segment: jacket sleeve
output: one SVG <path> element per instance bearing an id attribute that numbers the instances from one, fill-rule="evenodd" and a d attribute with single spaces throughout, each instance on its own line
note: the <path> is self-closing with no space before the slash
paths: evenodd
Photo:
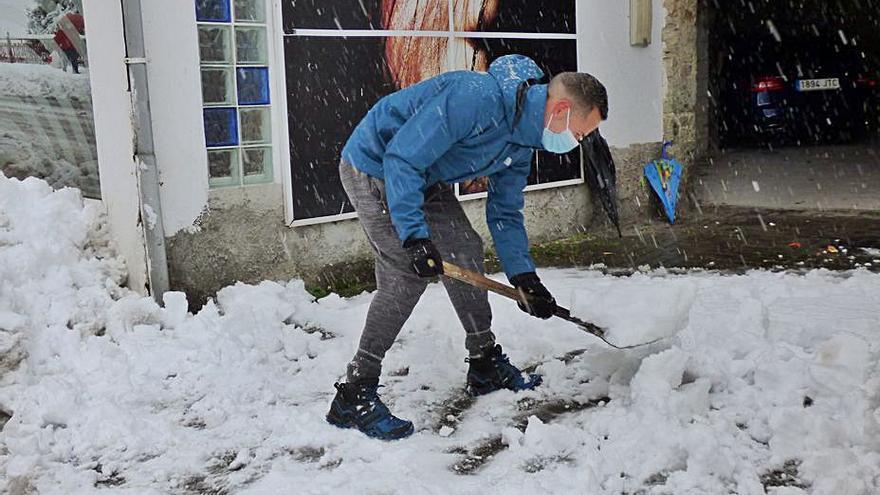
<path id="1" fill-rule="evenodd" d="M 486 206 L 486 215 L 487 223 L 504 270 L 508 278 L 522 273 L 535 271 L 535 265 L 529 253 L 529 244 L 523 218 L 524 198 L 523 191 L 526 185 L 530 169 L 530 161 L 525 161 L 513 165 L 489 177 L 488 198 Z"/>
<path id="2" fill-rule="evenodd" d="M 423 209 L 426 169 L 445 153 L 457 141 L 463 138 L 474 126 L 474 105 L 469 102 L 466 95 L 455 91 L 453 87 L 447 87 L 439 93 L 425 101 L 399 129 L 387 146 L 383 161 L 386 194 L 392 222 L 402 243 L 410 237 L 426 238 L 430 236 Z M 457 113 L 453 116 L 449 116 L 452 109 Z"/>

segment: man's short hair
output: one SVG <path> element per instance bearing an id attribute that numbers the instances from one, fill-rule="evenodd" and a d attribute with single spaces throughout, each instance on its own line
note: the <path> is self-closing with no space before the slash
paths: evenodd
<path id="1" fill-rule="evenodd" d="M 549 91 L 556 97 L 566 96 L 572 100 L 576 110 L 582 110 L 589 113 L 594 107 L 599 109 L 601 119 L 606 120 L 608 116 L 608 98 L 606 89 L 598 79 L 588 73 L 572 72 L 563 72 L 556 75 L 551 81 Z"/>

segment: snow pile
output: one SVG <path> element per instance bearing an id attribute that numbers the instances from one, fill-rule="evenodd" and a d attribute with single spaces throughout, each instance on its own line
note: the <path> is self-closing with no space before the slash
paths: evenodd
<path id="1" fill-rule="evenodd" d="M 641 309 L 643 303 L 619 299 L 616 289 L 630 287 L 635 300 L 647 285 L 669 296 L 667 303 L 650 299 L 679 317 L 680 331 L 666 345 L 647 352 L 600 352 L 591 359 L 585 356 L 579 375 L 594 382 L 607 379 L 608 405 L 583 417 L 570 420 L 569 436 L 582 435 L 584 464 L 597 473 L 618 471 L 622 476 L 584 480 L 590 493 L 621 493 L 656 484 L 648 493 L 762 493 L 764 488 L 787 483 L 784 493 L 876 493 L 880 487 L 880 372 L 880 276 L 858 271 L 841 276 L 818 270 L 804 276 L 756 272 L 747 276 L 729 277 L 701 274 L 673 278 L 661 272 L 630 277 L 625 282 L 607 277 L 583 282 L 578 300 L 602 301 L 601 308 L 578 307 L 579 314 L 604 313 L 610 303 L 622 313 Z M 617 320 L 625 323 L 633 318 L 622 314 Z"/>
<path id="2" fill-rule="evenodd" d="M 614 279 L 605 278 L 603 280 L 572 287 L 571 292 L 573 314 L 586 321 L 595 323 L 606 328 L 609 340 L 618 345 L 630 345 L 676 334 L 687 325 L 689 312 L 696 298 L 697 286 L 689 278 L 674 278 L 666 279 L 662 291 L 658 290 L 656 280 L 644 275 L 635 275 L 625 284 L 615 283 Z M 600 298 L 604 304 L 598 305 L 589 303 Z"/>
<path id="3" fill-rule="evenodd" d="M 0 369 L 14 368 L 22 356 L 21 341 L 24 328 L 56 328 L 71 329 L 80 334 L 96 334 L 103 326 L 102 316 L 112 297 L 121 293 L 119 285 L 124 278 L 124 267 L 121 261 L 114 258 L 102 220 L 103 205 L 95 203 L 84 204 L 78 189 L 69 188 L 53 191 L 45 181 L 32 178 L 21 181 L 7 178 L 0 173 Z"/>
<path id="4" fill-rule="evenodd" d="M 103 205 L 95 202 L 84 203 L 79 190 L 70 188 L 53 191 L 45 181 L 32 178 L 22 181 L 7 178 L 0 172 L 0 374 L 3 385 L 0 394 L 0 419 L 25 408 L 14 391 L 8 388 L 9 380 L 17 377 L 32 380 L 66 372 L 61 368 L 56 368 L 57 348 L 103 332 L 106 314 L 114 299 L 129 292 L 119 287 L 125 276 L 124 264 L 113 254 L 103 218 Z M 64 390 L 64 396 L 46 397 L 57 402 L 70 393 Z M 7 466 L 15 470 L 15 461 Z"/>
<path id="5" fill-rule="evenodd" d="M 227 286 L 196 315 L 188 314 L 183 294 L 168 293 L 164 308 L 119 288 L 122 266 L 107 252 L 99 214 L 70 189 L 52 193 L 43 181 L 0 179 L 0 320 L 6 344 L 16 339 L 18 365 L 7 365 L 0 380 L 0 409 L 11 416 L 0 433 L 0 492 L 77 493 L 484 493 L 488 485 L 503 493 L 775 494 L 824 493 L 871 494 L 880 490 L 880 276 L 862 270 L 840 274 L 817 270 L 804 276 L 758 272 L 732 277 L 704 273 L 675 276 L 659 271 L 624 278 L 573 270 L 545 270 L 541 275 L 561 303 L 571 306 L 575 314 L 602 322 L 620 339 L 668 336 L 656 344 L 630 351 L 614 351 L 561 319 L 540 321 L 523 314 L 509 301 L 493 299 L 496 334 L 513 361 L 544 373 L 545 383 L 535 391 L 518 394 L 503 391 L 469 402 L 461 391 L 466 369 L 463 333 L 441 286 L 432 284 L 385 361 L 382 395 L 397 414 L 415 421 L 417 433 L 407 440 L 385 443 L 327 425 L 322 419 L 347 362 L 354 352 L 371 295 L 313 301 L 299 281 Z"/>

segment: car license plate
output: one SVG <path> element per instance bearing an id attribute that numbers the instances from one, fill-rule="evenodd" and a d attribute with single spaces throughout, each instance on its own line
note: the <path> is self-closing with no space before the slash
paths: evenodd
<path id="1" fill-rule="evenodd" d="M 802 79 L 797 81 L 797 91 L 810 91 L 833 90 L 840 89 L 840 83 L 838 78 L 825 78 L 821 79 Z"/>

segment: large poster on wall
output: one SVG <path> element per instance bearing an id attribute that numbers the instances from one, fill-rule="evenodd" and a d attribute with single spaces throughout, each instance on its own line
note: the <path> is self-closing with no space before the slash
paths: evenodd
<path id="1" fill-rule="evenodd" d="M 559 72 L 577 70 L 577 44 L 575 28 L 575 0 L 339 0 L 282 0 L 294 221 L 322 219 L 332 220 L 353 211 L 338 179 L 337 168 L 341 150 L 350 133 L 371 106 L 383 96 L 445 71 L 454 70 L 486 70 L 491 62 L 500 56 L 517 53 L 531 57 L 551 76 Z M 565 156 L 537 152 L 529 182 L 532 187 L 565 184 L 582 179 L 579 149 Z M 465 197 L 485 191 L 484 181 L 478 181 L 459 185 L 459 196 Z"/>

